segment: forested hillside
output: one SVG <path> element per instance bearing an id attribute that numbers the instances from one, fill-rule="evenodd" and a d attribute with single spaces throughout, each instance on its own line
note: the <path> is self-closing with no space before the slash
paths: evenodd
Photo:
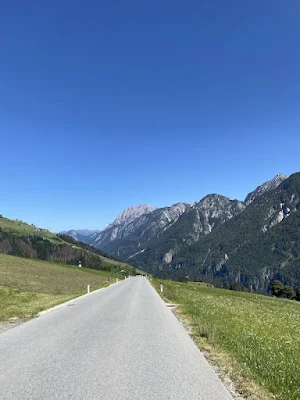
<path id="1" fill-rule="evenodd" d="M 0 215 L 0 253 L 22 257 L 51 261 L 79 266 L 79 264 L 84 267 L 107 271 L 125 269 L 134 273 L 135 268 L 128 264 L 123 263 L 107 254 L 84 243 L 79 242 L 66 235 L 57 235 L 45 229 L 41 229 L 18 220 L 10 220 Z"/>

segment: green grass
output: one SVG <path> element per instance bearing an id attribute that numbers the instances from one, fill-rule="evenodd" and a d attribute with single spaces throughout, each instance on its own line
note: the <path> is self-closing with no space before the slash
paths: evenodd
<path id="1" fill-rule="evenodd" d="M 117 266 L 117 267 L 131 270 L 135 268 L 131 265 L 123 262 L 108 258 L 99 255 L 99 258 L 103 261 L 104 265 L 109 266 Z"/>
<path id="2" fill-rule="evenodd" d="M 0 228 L 13 232 L 15 232 L 21 234 L 25 234 L 40 235 L 49 239 L 51 239 L 55 238 L 55 234 L 47 230 L 40 230 L 36 226 L 28 224 L 19 220 L 12 220 L 7 218 L 1 217 L 0 218 Z"/>
<path id="3" fill-rule="evenodd" d="M 201 345 L 207 342 L 216 350 L 230 356 L 242 375 L 249 378 L 257 384 L 273 398 L 284 400 L 300 400 L 300 302 L 281 300 L 256 294 L 236 292 L 206 287 L 202 285 L 153 280 L 152 284 L 158 289 L 161 282 L 164 287 L 164 297 L 170 302 L 180 304 L 179 312 L 186 317 L 192 330 L 195 341 Z"/>
<path id="4" fill-rule="evenodd" d="M 0 300 L 1 304 L 0 315 L 0 321 L 19 320 L 23 320 L 31 318 L 41 311 L 71 299 L 75 296 L 69 295 L 57 295 L 42 293 L 23 292 L 17 289 L 0 286 Z"/>
<path id="5" fill-rule="evenodd" d="M 6 321 L 14 317 L 22 319 L 29 315 L 33 315 L 40 311 L 85 293 L 86 293 L 88 283 L 93 290 L 106 286 L 115 281 L 115 275 L 112 273 L 82 268 L 75 268 L 71 266 L 43 261 L 22 258 L 0 254 L 0 321 Z"/>

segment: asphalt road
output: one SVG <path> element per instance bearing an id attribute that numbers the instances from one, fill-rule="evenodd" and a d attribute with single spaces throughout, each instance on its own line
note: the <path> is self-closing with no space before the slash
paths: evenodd
<path id="1" fill-rule="evenodd" d="M 67 399 L 152 400 L 156 399 L 201 400 L 228 400 L 232 398 L 172 312 L 164 303 L 144 277 L 131 278 L 89 295 L 7 331 L 0 334 L 0 399 L 28 400 Z"/>

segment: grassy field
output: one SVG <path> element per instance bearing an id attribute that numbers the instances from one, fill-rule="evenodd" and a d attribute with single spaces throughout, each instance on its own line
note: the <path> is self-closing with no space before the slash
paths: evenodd
<path id="1" fill-rule="evenodd" d="M 123 268 L 129 271 L 135 270 L 138 273 L 145 274 L 144 272 L 136 268 L 131 265 L 121 261 L 119 261 L 101 256 L 99 256 L 102 261 L 104 266 L 108 266 L 117 267 L 123 269 Z"/>
<path id="2" fill-rule="evenodd" d="M 106 286 L 115 281 L 115 274 L 94 270 L 82 268 L 76 268 L 66 265 L 43 261 L 22 258 L 0 254 L 0 321 L 6 321 L 12 318 L 18 318 L 22 319 L 27 318 L 43 310 L 79 295 L 86 293 L 88 283 L 93 290 Z"/>
<path id="3" fill-rule="evenodd" d="M 229 371 L 233 369 L 232 378 L 241 381 L 236 385 L 244 394 L 258 391 L 252 398 L 259 399 L 300 400 L 300 302 L 282 300 L 254 294 L 229 291 L 191 283 L 180 283 L 167 281 L 151 280 L 157 290 L 162 282 L 164 289 L 164 298 L 170 302 L 180 304 L 178 311 L 191 328 L 195 342 L 202 348 L 215 355 L 215 362 L 220 364 Z M 246 386 L 250 386 L 250 382 L 254 382 L 254 387 L 247 390 Z"/>
<path id="4" fill-rule="evenodd" d="M 21 234 L 29 234 L 40 235 L 49 239 L 53 239 L 55 236 L 55 234 L 45 229 L 41 230 L 35 226 L 19 220 L 13 220 L 0 216 L 0 228 L 13 232 L 15 232 Z"/>

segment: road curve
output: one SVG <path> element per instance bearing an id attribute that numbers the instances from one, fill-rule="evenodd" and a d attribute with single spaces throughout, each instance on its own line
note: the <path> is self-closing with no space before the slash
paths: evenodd
<path id="1" fill-rule="evenodd" d="M 232 400 L 232 398 L 172 312 L 164 303 L 145 278 L 135 277 L 113 285 L 105 289 L 91 294 L 5 332 L 0 335 L 0 400 L 30 400 L 64 399 L 81 400 L 99 399 L 118 400 L 152 400 L 156 399 L 193 400 Z"/>

